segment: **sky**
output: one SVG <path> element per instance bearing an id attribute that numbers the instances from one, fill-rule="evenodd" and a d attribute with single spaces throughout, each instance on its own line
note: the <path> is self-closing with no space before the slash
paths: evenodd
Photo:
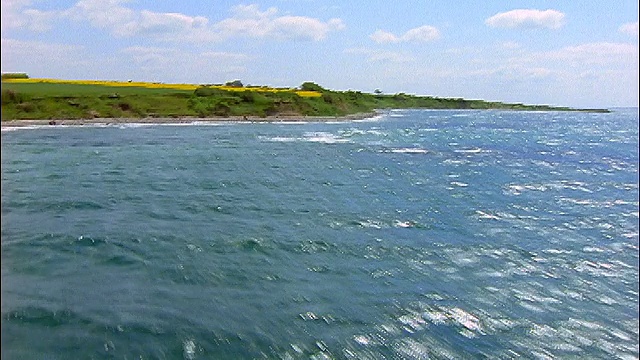
<path id="1" fill-rule="evenodd" d="M 238 79 L 246 85 L 296 87 L 306 81 L 312 81 L 328 89 L 407 94 L 574 107 L 639 107 L 638 1 L 624 0 L 521 1 L 351 0 L 249 0 L 245 2 L 226 0 L 197 1 L 141 0 L 79 0 L 68 1 L 2 0 L 1 72 L 26 72 L 33 78 L 140 81 L 201 84 L 222 83 Z"/>

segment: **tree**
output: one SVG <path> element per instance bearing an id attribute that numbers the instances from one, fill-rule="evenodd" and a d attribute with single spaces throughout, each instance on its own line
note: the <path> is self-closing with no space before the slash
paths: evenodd
<path id="1" fill-rule="evenodd" d="M 300 87 L 301 90 L 306 91 L 311 91 L 322 92 L 326 90 L 319 85 L 315 83 L 311 82 L 304 82 Z"/>
<path id="2" fill-rule="evenodd" d="M 243 87 L 243 85 L 241 81 L 239 80 L 233 80 L 235 81 L 230 81 L 224 84 L 227 86 L 230 87 Z"/>
<path id="3" fill-rule="evenodd" d="M 29 77 L 27 73 L 2 73 L 2 75 L 1 76 L 3 80 L 6 79 L 28 79 Z"/>

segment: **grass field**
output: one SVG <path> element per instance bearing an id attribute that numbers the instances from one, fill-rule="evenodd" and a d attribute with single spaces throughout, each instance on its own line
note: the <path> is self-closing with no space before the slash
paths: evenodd
<path id="1" fill-rule="evenodd" d="M 27 93 L 34 96 L 66 97 L 99 96 L 112 94 L 129 95 L 138 95 L 142 93 L 149 95 L 171 94 L 178 93 L 191 94 L 194 90 L 184 90 L 161 88 L 155 89 L 126 86 L 109 86 L 81 84 L 49 83 L 38 83 L 10 82 L 2 81 L 2 90 L 11 90 L 22 93 Z"/>
<path id="2" fill-rule="evenodd" d="M 105 118 L 176 117 L 253 116 L 267 116 L 281 113 L 307 115 L 326 115 L 341 114 L 345 111 L 324 104 L 319 100 L 323 94 L 317 91 L 305 91 L 298 89 L 261 87 L 238 87 L 219 85 L 164 84 L 160 83 L 41 79 L 2 79 L 2 121 L 29 119 L 77 119 L 101 117 Z"/>
<path id="3" fill-rule="evenodd" d="M 9 89 L 22 92 L 28 91 L 30 93 L 41 96 L 69 96 L 100 95 L 105 93 L 132 94 L 166 94 L 180 92 L 191 93 L 203 85 L 185 84 L 170 84 L 150 82 L 130 82 L 110 81 L 88 80 L 67 80 L 47 79 L 29 78 L 27 79 L 3 79 L 2 84 L 3 89 Z M 303 97 L 320 97 L 321 93 L 314 91 L 306 91 L 288 88 L 256 87 L 244 87 L 240 88 L 222 85 L 212 85 L 208 87 L 220 90 L 227 91 L 249 91 L 273 93 L 284 92 L 290 92 Z"/>
<path id="4" fill-rule="evenodd" d="M 325 89 L 314 83 L 304 83 L 300 88 L 238 87 L 219 85 L 200 85 L 78 80 L 23 79 L 2 79 L 2 121 L 49 119 L 132 118 L 155 117 L 173 117 L 284 116 L 339 116 L 373 111 L 374 109 L 391 108 L 470 109 L 505 109 L 516 110 L 561 111 L 577 110 L 564 107 L 552 107 L 545 105 L 510 104 L 457 98 L 442 98 L 404 94 L 372 94 L 355 91 L 334 91 Z M 606 108 L 585 111 L 607 112 Z"/>

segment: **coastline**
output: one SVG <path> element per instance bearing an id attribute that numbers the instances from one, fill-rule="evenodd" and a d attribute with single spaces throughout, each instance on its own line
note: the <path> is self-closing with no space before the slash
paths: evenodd
<path id="1" fill-rule="evenodd" d="M 16 127 L 47 126 L 72 126 L 95 125 L 139 124 L 169 124 L 218 123 L 267 123 L 290 122 L 322 122 L 345 121 L 361 120 L 373 117 L 379 115 L 380 111 L 359 113 L 341 116 L 309 116 L 301 115 L 269 116 L 265 117 L 251 116 L 208 117 L 204 118 L 194 117 L 179 117 L 171 118 L 165 117 L 125 118 L 103 118 L 81 119 L 24 120 L 4 120 L 0 123 L 2 128 Z"/>

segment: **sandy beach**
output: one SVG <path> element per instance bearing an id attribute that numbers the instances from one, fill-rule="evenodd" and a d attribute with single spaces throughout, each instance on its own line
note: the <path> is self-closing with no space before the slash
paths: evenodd
<path id="1" fill-rule="evenodd" d="M 380 112 L 371 112 L 367 113 L 360 113 L 343 116 L 308 116 L 298 115 L 276 116 L 263 117 L 253 116 L 213 117 L 202 118 L 194 117 L 158 118 L 153 117 L 139 118 L 104 118 L 82 119 L 29 120 L 8 120 L 0 122 L 2 127 L 52 126 L 64 125 L 69 126 L 96 125 L 127 124 L 178 124 L 201 123 L 242 122 L 250 122 L 254 123 L 263 122 L 317 122 L 340 121 L 360 120 L 375 116 Z"/>

